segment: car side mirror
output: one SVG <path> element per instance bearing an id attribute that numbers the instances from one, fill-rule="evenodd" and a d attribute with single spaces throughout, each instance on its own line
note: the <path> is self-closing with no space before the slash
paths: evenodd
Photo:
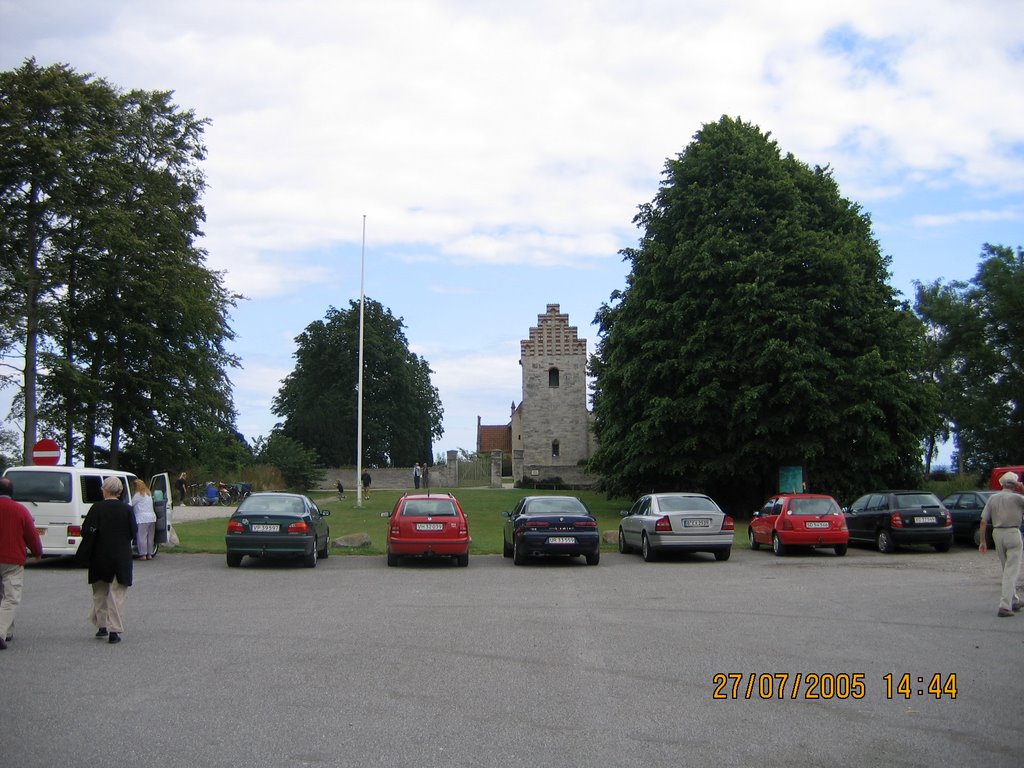
<path id="1" fill-rule="evenodd" d="M 390 513 L 388 512 L 381 512 L 380 515 L 381 518 L 386 519 L 390 517 Z"/>
<path id="2" fill-rule="evenodd" d="M 329 509 L 319 509 L 321 517 L 330 516 L 331 513 Z"/>
<path id="3" fill-rule="evenodd" d="M 508 519 L 511 519 L 512 515 L 512 513 L 507 511 L 501 513 L 501 516 Z"/>

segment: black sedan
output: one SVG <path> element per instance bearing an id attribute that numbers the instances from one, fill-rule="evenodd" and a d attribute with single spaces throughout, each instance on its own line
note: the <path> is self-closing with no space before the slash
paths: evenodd
<path id="1" fill-rule="evenodd" d="M 522 498 L 513 511 L 504 513 L 503 553 L 505 557 L 511 557 L 516 565 L 523 565 L 531 555 L 547 555 L 584 556 L 588 565 L 598 565 L 600 558 L 600 537 L 596 520 L 581 500 L 570 496 L 530 496 Z"/>
<path id="2" fill-rule="evenodd" d="M 275 493 L 256 493 L 244 498 L 228 522 L 225 539 L 227 566 L 239 567 L 244 556 L 259 557 L 293 557 L 302 559 L 306 567 L 315 568 L 319 557 L 329 557 L 330 533 L 326 518 L 331 513 L 327 510 L 320 510 L 314 502 L 303 494 Z"/>
<path id="3" fill-rule="evenodd" d="M 989 498 L 997 492 L 994 491 L 965 491 L 954 493 L 944 498 L 942 502 L 952 515 L 954 534 L 954 538 L 959 541 L 976 546 L 980 545 L 980 521 L 982 509 Z"/>

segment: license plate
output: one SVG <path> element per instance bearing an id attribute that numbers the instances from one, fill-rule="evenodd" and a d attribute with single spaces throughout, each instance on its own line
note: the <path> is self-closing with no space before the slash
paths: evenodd
<path id="1" fill-rule="evenodd" d="M 699 518 L 693 519 L 688 518 L 683 520 L 685 528 L 694 527 L 710 527 L 710 519 L 703 518 Z"/>
<path id="2" fill-rule="evenodd" d="M 423 531 L 436 531 L 443 530 L 444 526 L 440 523 L 420 523 L 416 525 L 416 530 Z"/>
<path id="3" fill-rule="evenodd" d="M 805 526 L 809 529 L 825 529 L 829 528 L 829 522 L 807 522 Z"/>
<path id="4" fill-rule="evenodd" d="M 575 544 L 576 542 L 575 537 L 549 537 L 547 540 L 549 544 Z"/>
<path id="5" fill-rule="evenodd" d="M 249 527 L 252 532 L 275 533 L 279 532 L 281 526 L 274 524 L 253 524 Z"/>
<path id="6" fill-rule="evenodd" d="M 915 516 L 913 519 L 915 524 L 936 524 L 936 518 L 931 516 Z"/>

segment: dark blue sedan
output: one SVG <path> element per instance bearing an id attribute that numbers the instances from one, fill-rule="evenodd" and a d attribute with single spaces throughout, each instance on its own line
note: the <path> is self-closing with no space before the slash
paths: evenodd
<path id="1" fill-rule="evenodd" d="M 584 556 L 588 565 L 598 565 L 600 558 L 600 538 L 597 521 L 584 504 L 578 498 L 567 496 L 529 496 L 521 499 L 513 511 L 505 513 L 503 552 L 505 557 L 511 557 L 515 565 L 523 565 L 531 555 L 544 555 Z"/>

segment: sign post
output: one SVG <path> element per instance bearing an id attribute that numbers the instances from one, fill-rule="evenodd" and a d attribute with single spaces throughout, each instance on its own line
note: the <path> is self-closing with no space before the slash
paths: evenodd
<path id="1" fill-rule="evenodd" d="M 61 454 L 60 445 L 54 440 L 46 438 L 38 440 L 33 447 L 32 454 L 33 463 L 37 465 L 46 465 L 53 466 L 58 464 L 60 459 Z"/>

